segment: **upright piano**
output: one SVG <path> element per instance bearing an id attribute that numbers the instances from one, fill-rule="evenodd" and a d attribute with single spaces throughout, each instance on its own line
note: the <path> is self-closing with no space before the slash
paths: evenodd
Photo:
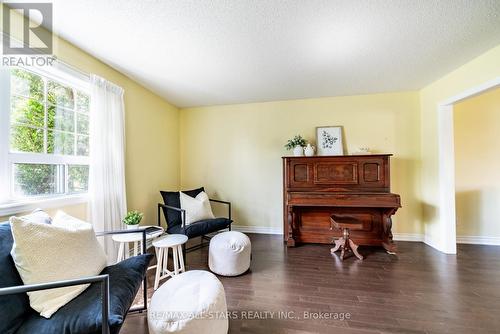
<path id="1" fill-rule="evenodd" d="M 351 231 L 350 236 L 357 245 L 374 245 L 384 247 L 387 251 L 392 253 L 396 252 L 396 247 L 393 241 L 391 229 L 392 225 L 391 217 L 401 206 L 400 196 L 390 192 L 390 154 L 373 154 L 369 155 L 297 157 L 283 157 L 283 186 L 284 210 L 283 214 L 284 230 L 284 239 L 289 247 L 293 247 L 298 243 L 320 243 L 331 244 L 333 240 L 341 236 L 341 232 L 333 227 L 330 217 L 335 214 L 336 220 L 359 221 L 361 228 Z"/>

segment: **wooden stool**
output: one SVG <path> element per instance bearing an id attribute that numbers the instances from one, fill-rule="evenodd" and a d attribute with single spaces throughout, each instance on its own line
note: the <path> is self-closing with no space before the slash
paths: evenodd
<path id="1" fill-rule="evenodd" d="M 182 245 L 187 242 L 188 238 L 186 235 L 178 234 L 169 234 L 157 239 L 153 241 L 153 245 L 155 248 L 157 260 L 154 290 L 158 289 L 160 280 L 177 275 L 182 272 L 185 272 L 184 260 L 183 258 Z M 174 271 L 170 271 L 167 269 L 168 259 L 168 249 L 172 247 L 173 259 L 173 265 Z"/>
<path id="2" fill-rule="evenodd" d="M 350 229 L 362 229 L 362 223 L 359 221 L 348 217 L 344 217 L 341 215 L 332 215 L 330 218 L 332 226 L 338 229 L 342 229 L 343 235 L 342 237 L 334 241 L 335 247 L 331 249 L 331 254 L 334 254 L 337 250 L 341 249 L 340 259 L 343 260 L 346 253 L 351 252 L 355 255 L 358 259 L 363 260 L 363 256 L 359 254 L 357 250 L 359 246 L 354 243 L 349 237 L 350 233 Z"/>

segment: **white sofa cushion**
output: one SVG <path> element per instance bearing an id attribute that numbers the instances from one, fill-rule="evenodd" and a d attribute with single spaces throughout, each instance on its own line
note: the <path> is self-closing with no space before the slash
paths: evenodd
<path id="1" fill-rule="evenodd" d="M 194 198 L 180 191 L 180 201 L 181 209 L 186 210 L 186 226 L 192 223 L 205 219 L 211 219 L 215 218 L 210 205 L 209 197 L 205 192 L 201 192 Z"/>
<path id="2" fill-rule="evenodd" d="M 54 218 L 51 224 L 40 223 L 21 217 L 11 217 L 10 221 L 14 242 L 11 254 L 18 271 L 24 284 L 32 284 L 79 278 L 99 274 L 106 265 L 106 256 L 99 243 L 90 224 L 70 216 L 63 212 L 59 211 Z M 47 290 L 28 292 L 31 307 L 47 319 L 60 308 L 77 296 L 87 288 L 89 284 Z"/>

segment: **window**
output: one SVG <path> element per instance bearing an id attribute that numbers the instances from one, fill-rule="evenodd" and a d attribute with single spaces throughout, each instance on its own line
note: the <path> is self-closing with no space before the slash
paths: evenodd
<path id="1" fill-rule="evenodd" d="M 5 203 L 28 199 L 85 193 L 88 189 L 89 165 L 89 94 L 84 85 L 73 84 L 68 80 L 37 69 L 14 68 L 0 72 L 2 87 L 0 110 L 0 156 L 4 162 L 0 164 L 0 179 L 2 183 L 0 190 L 0 203 Z"/>

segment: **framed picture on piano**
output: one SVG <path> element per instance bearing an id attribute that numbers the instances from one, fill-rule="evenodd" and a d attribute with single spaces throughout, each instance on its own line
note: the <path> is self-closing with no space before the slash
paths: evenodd
<path id="1" fill-rule="evenodd" d="M 343 155 L 342 132 L 342 126 L 327 126 L 325 127 L 316 127 L 317 151 L 318 155 L 323 156 L 330 156 Z"/>

